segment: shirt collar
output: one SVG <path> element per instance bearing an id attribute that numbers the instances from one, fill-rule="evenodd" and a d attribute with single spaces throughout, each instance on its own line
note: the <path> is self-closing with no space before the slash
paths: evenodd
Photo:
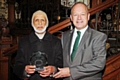
<path id="1" fill-rule="evenodd" d="M 40 36 L 39 34 L 35 33 L 36 35 L 39 39 L 43 39 L 43 38 L 45 34 L 45 33 Z"/>
<path id="2" fill-rule="evenodd" d="M 86 27 L 80 30 L 76 30 L 78 29 L 76 27 L 74 32 L 81 31 L 79 32 L 83 33 L 87 30 L 88 26 L 88 24 Z"/>

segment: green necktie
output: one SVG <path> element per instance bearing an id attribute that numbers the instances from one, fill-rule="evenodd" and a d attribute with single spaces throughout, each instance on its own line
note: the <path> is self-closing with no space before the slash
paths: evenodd
<path id="1" fill-rule="evenodd" d="M 81 32 L 79 31 L 77 31 L 77 36 L 74 44 L 73 49 L 71 56 L 71 60 L 73 61 L 75 55 L 78 47 L 80 36 Z"/>

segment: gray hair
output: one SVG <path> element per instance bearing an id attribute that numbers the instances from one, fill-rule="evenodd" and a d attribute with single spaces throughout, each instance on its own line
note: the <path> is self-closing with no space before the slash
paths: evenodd
<path id="1" fill-rule="evenodd" d="M 31 23 L 32 26 L 34 27 L 33 21 L 35 16 L 38 15 L 44 15 L 46 19 L 46 25 L 45 25 L 47 28 L 49 23 L 47 15 L 44 11 L 40 10 L 39 10 L 35 12 L 34 12 L 32 16 Z"/>

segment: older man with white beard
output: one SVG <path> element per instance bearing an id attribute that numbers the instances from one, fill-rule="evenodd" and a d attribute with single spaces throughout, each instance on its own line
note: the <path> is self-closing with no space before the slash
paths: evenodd
<path id="1" fill-rule="evenodd" d="M 34 12 L 31 20 L 31 24 L 34 30 L 35 31 L 31 33 L 31 34 L 20 40 L 19 45 L 18 43 L 18 48 L 17 55 L 15 59 L 14 72 L 19 79 L 22 80 L 24 79 L 23 75 L 28 76 L 29 80 L 52 80 L 50 79 L 55 80 L 50 76 L 53 74 L 57 71 L 56 69 L 63 66 L 63 62 L 62 47 L 60 39 L 59 39 L 56 37 L 52 35 L 48 32 L 46 30 L 48 26 L 49 23 L 48 20 L 46 13 L 40 10 L 39 10 L 35 12 Z M 48 63 L 46 67 L 45 65 L 42 71 L 36 71 L 36 67 L 35 65 L 31 65 L 30 62 L 30 57 L 34 54 L 32 53 L 36 52 L 39 51 L 45 53 L 47 56 L 47 61 Z"/>

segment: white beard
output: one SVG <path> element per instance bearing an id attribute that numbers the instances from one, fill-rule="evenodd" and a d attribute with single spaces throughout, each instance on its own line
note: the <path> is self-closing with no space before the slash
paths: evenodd
<path id="1" fill-rule="evenodd" d="M 36 33 L 42 33 L 46 31 L 47 26 L 46 26 L 41 30 L 37 30 L 34 26 L 33 28 Z"/>

